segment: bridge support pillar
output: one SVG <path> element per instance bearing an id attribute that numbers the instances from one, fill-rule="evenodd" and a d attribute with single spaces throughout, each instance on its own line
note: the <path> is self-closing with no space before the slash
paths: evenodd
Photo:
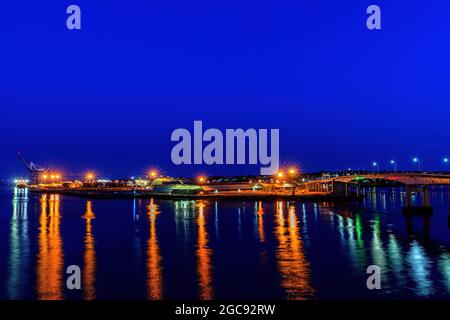
<path id="1" fill-rule="evenodd" d="M 424 186 L 420 187 L 421 186 L 406 185 L 406 205 L 403 209 L 403 214 L 407 216 L 412 215 L 422 215 L 427 216 L 431 215 L 433 211 L 430 205 L 430 195 L 428 186 Z M 421 206 L 412 206 L 412 193 L 418 191 L 423 193 L 423 202 Z"/>
<path id="2" fill-rule="evenodd" d="M 423 204 L 425 207 L 429 207 L 430 205 L 430 191 L 428 186 L 424 186 L 423 189 Z"/>
<path id="3" fill-rule="evenodd" d="M 406 207 L 410 207 L 412 202 L 412 187 L 408 185 L 406 185 L 406 196 L 405 201 L 406 199 L 405 203 L 406 201 Z"/>

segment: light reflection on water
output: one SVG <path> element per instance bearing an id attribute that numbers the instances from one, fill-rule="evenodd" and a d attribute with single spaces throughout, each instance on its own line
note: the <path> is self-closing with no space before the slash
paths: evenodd
<path id="1" fill-rule="evenodd" d="M 413 241 L 410 245 L 406 260 L 409 266 L 410 274 L 415 283 L 416 287 L 415 291 L 417 295 L 422 296 L 429 296 L 432 292 L 432 281 L 430 277 L 430 261 L 424 249 L 417 241 Z"/>
<path id="2" fill-rule="evenodd" d="M 150 221 L 150 235 L 148 241 L 147 247 L 148 255 L 147 253 L 148 292 L 148 298 L 154 300 L 159 300 L 163 298 L 163 287 L 162 264 L 162 258 L 160 254 L 160 249 L 158 241 L 157 232 L 156 222 L 157 218 L 160 213 L 158 205 L 154 203 L 153 199 L 151 199 L 150 203 L 147 208 L 148 208 L 148 217 Z"/>
<path id="3" fill-rule="evenodd" d="M 60 221 L 61 217 L 60 208 L 60 195 L 42 195 L 40 200 L 41 204 L 41 211 L 39 219 L 38 252 L 36 272 L 37 274 L 37 296 L 39 300 L 59 300 L 63 299 L 62 277 L 63 269 L 63 258 L 62 241 L 60 231 Z"/>
<path id="4" fill-rule="evenodd" d="M 1 222 L 0 268 L 8 271 L 1 274 L 0 299 L 82 299 L 123 298 L 158 299 L 183 298 L 187 299 L 242 298 L 314 299 L 387 298 L 450 298 L 450 231 L 448 227 L 448 194 L 446 189 L 433 190 L 430 198 L 436 210 L 430 219 L 417 218 L 405 219 L 400 212 L 406 198 L 402 189 L 369 189 L 361 206 L 344 204 L 255 201 L 248 202 L 228 201 L 213 202 L 209 201 L 109 200 L 88 200 L 52 195 L 29 194 L 27 190 L 16 189 L 13 194 L 3 192 L 0 196 Z M 65 289 L 66 267 L 77 263 L 82 268 L 82 290 L 78 293 Z M 382 291 L 368 291 L 365 285 L 367 279 L 366 268 L 374 263 L 382 269 Z M 101 277 L 106 273 L 112 277 L 122 277 L 123 291 L 113 287 L 115 282 Z M 412 201 L 420 203 L 419 193 Z"/>
<path id="5" fill-rule="evenodd" d="M 205 215 L 204 211 L 206 206 L 202 201 L 197 202 L 198 212 L 197 220 L 198 228 L 198 236 L 197 253 L 198 264 L 197 271 L 198 269 L 199 297 L 202 300 L 213 300 L 213 295 L 211 271 L 211 260 L 212 250 L 208 246 L 208 233 L 205 224 Z"/>
<path id="6" fill-rule="evenodd" d="M 28 229 L 28 190 L 22 190 L 20 193 L 18 189 L 14 193 L 12 203 L 13 207 L 10 221 L 9 240 L 9 275 L 7 286 L 8 295 L 10 299 L 19 299 L 23 297 L 23 293 L 29 279 L 27 275 L 27 271 L 30 252 L 29 248 L 30 244 Z"/>
<path id="7" fill-rule="evenodd" d="M 303 247 L 301 236 L 299 232 L 296 210 L 295 205 L 290 205 L 285 213 L 285 203 L 281 202 L 277 202 L 277 207 L 276 228 L 275 233 L 278 241 L 277 254 L 278 268 L 281 279 L 281 285 L 285 292 L 287 299 L 292 300 L 306 299 L 312 297 L 314 292 L 309 283 L 310 279 L 310 272 L 309 265 L 306 259 Z"/>
<path id="8" fill-rule="evenodd" d="M 263 243 L 265 240 L 264 220 L 264 212 L 263 205 L 261 201 L 257 202 L 255 202 L 255 210 L 257 222 L 255 225 L 257 226 L 257 230 L 258 240 Z"/>
<path id="9" fill-rule="evenodd" d="M 86 212 L 82 217 L 85 221 L 86 230 L 85 239 L 84 261 L 83 284 L 82 288 L 83 288 L 84 299 L 89 300 L 94 300 L 96 295 L 95 292 L 95 282 L 96 262 L 95 243 L 95 239 L 93 235 L 92 220 L 96 218 L 92 208 L 92 201 L 86 201 Z"/>

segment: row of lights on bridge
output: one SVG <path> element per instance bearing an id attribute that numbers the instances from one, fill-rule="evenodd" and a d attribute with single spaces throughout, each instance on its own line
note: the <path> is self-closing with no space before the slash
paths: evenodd
<path id="1" fill-rule="evenodd" d="M 412 157 L 412 162 L 418 164 L 419 168 L 420 171 L 421 169 L 421 162 L 419 158 L 415 157 L 413 159 Z M 397 171 L 397 162 L 394 160 L 390 160 L 390 164 L 394 166 L 395 171 Z M 450 161 L 449 158 L 446 157 L 442 159 L 443 163 L 447 164 Z M 377 168 L 377 171 L 379 171 L 379 166 L 378 162 L 373 162 L 372 165 L 373 166 Z"/>

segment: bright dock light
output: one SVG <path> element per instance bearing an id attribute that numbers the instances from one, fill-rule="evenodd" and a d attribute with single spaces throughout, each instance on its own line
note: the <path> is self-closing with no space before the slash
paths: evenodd
<path id="1" fill-rule="evenodd" d="M 149 173 L 150 178 L 156 178 L 158 174 L 156 170 L 151 170 Z"/>
<path id="2" fill-rule="evenodd" d="M 199 184 L 203 184 L 207 182 L 207 177 L 204 175 L 199 175 L 197 178 L 197 180 Z"/>
<path id="3" fill-rule="evenodd" d="M 91 181 L 94 180 L 95 176 L 96 175 L 92 172 L 88 172 L 85 176 L 85 177 L 87 181 Z"/>

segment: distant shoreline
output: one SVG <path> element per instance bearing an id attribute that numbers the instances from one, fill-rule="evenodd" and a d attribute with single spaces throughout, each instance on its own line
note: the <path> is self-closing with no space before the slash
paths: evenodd
<path id="1" fill-rule="evenodd" d="M 83 190 L 51 189 L 29 189 L 31 193 L 48 194 L 57 194 L 82 198 L 105 199 L 132 199 L 136 198 L 140 199 L 145 198 L 163 199 L 170 200 L 251 200 L 255 201 L 262 200 L 288 200 L 293 201 L 297 200 L 310 201 L 354 201 L 361 200 L 363 196 L 357 196 L 351 195 L 346 197 L 344 196 L 325 193 L 307 193 L 292 195 L 293 194 L 281 193 L 257 192 L 251 191 L 212 193 L 198 195 L 192 194 L 172 194 L 147 192 L 139 190 L 131 191 L 122 191 Z"/>

